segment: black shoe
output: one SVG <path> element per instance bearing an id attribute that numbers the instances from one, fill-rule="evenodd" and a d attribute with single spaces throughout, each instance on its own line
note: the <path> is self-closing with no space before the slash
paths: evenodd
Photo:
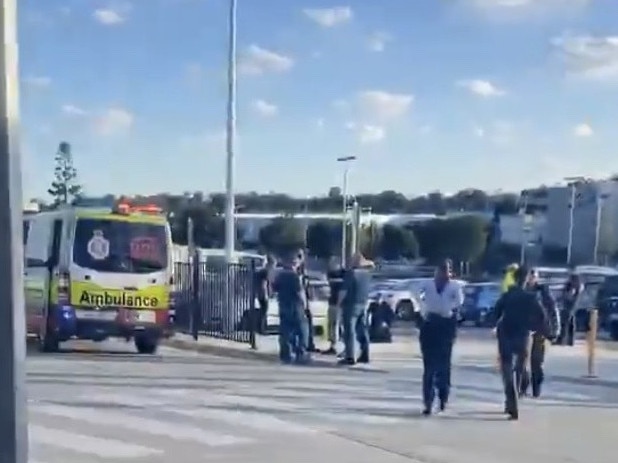
<path id="1" fill-rule="evenodd" d="M 440 400 L 439 405 L 439 410 L 440 412 L 444 412 L 446 408 L 447 402 L 446 400 Z"/>
<path id="2" fill-rule="evenodd" d="M 422 416 L 428 417 L 431 416 L 432 413 L 430 408 L 424 408 L 422 412 Z"/>
<path id="3" fill-rule="evenodd" d="M 332 347 L 328 349 L 321 352 L 322 355 L 337 355 L 337 352 L 335 348 Z"/>
<path id="4" fill-rule="evenodd" d="M 368 364 L 369 362 L 369 356 L 367 355 L 362 355 L 358 357 L 357 362 L 357 363 Z"/>
<path id="5" fill-rule="evenodd" d="M 354 359 L 345 358 L 341 358 L 337 363 L 338 365 L 345 366 L 352 366 L 356 363 Z"/>
<path id="6" fill-rule="evenodd" d="M 541 394 L 541 390 L 540 385 L 539 387 L 533 388 L 532 393 L 532 397 L 535 398 L 539 398 Z"/>
<path id="7" fill-rule="evenodd" d="M 516 411 L 512 411 L 508 412 L 508 420 L 513 421 L 519 420 L 518 419 L 518 412 Z"/>

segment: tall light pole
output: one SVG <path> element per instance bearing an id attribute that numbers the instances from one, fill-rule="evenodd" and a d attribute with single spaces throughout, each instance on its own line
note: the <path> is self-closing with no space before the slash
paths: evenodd
<path id="1" fill-rule="evenodd" d="M 599 248 L 602 223 L 603 213 L 603 203 L 610 195 L 598 192 L 597 191 L 596 198 L 596 215 L 595 232 L 595 236 L 593 252 L 593 260 L 596 266 L 598 264 Z"/>
<path id="2" fill-rule="evenodd" d="M 235 160 L 236 138 L 236 101 L 237 79 L 236 72 L 237 50 L 237 0 L 229 0 L 229 23 L 228 52 L 228 89 L 227 112 L 226 137 L 226 152 L 227 156 L 226 169 L 226 205 L 225 228 L 225 256 L 228 263 L 232 262 L 235 249 L 236 233 L 235 228 Z"/>
<path id="3" fill-rule="evenodd" d="M 0 120 L 0 223 L 5 224 L 3 236 L 0 242 L 0 262 L 2 270 L 0 274 L 0 360 L 3 370 L 0 376 L 0 463 L 28 463 L 28 441 L 25 378 L 26 341 L 23 278 L 23 249 L 21 163 L 18 134 L 19 122 L 18 56 L 17 37 L 17 0 L 3 0 L 0 12 L 1 35 L 3 39 L 1 61 L 0 109 L 2 116 Z"/>
<path id="4" fill-rule="evenodd" d="M 566 177 L 564 180 L 568 182 L 570 186 L 570 194 L 569 213 L 568 230 L 567 253 L 567 265 L 570 266 L 572 262 L 572 253 L 574 233 L 574 214 L 577 196 L 577 188 L 579 184 L 589 182 L 587 178 L 580 176 L 576 176 L 574 177 Z"/>
<path id="5" fill-rule="evenodd" d="M 349 167 L 351 163 L 356 160 L 356 156 L 346 156 L 337 158 L 337 162 L 344 163 L 344 167 L 342 191 L 342 237 L 341 260 L 342 267 L 345 267 L 347 258 L 347 201 L 348 179 Z"/>

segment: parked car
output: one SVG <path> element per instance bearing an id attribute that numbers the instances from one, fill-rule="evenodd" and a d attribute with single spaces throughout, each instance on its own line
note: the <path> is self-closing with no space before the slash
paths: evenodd
<path id="1" fill-rule="evenodd" d="M 393 313 L 396 319 L 408 321 L 414 321 L 420 308 L 419 294 L 414 291 L 414 280 L 386 280 L 375 284 L 370 294 L 369 309 L 374 310 L 376 306 L 388 307 Z"/>
<path id="2" fill-rule="evenodd" d="M 479 327 L 483 327 L 491 325 L 495 322 L 493 315 L 495 305 L 500 296 L 501 290 L 500 283 L 496 282 L 483 282 L 481 283 L 473 283 L 467 284 L 464 288 L 464 301 L 461 312 L 461 322 L 467 324 L 472 324 Z"/>

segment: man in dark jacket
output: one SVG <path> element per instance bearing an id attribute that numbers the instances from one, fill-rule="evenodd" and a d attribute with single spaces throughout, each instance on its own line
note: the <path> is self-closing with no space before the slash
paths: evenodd
<path id="1" fill-rule="evenodd" d="M 578 299 L 583 290 L 583 286 L 579 277 L 577 274 L 572 274 L 564 287 L 562 296 L 561 329 L 560 335 L 558 340 L 558 344 L 565 344 L 570 346 L 574 345 L 576 326 L 575 311 Z"/>
<path id="2" fill-rule="evenodd" d="M 543 308 L 534 294 L 524 288 L 528 272 L 526 268 L 520 267 L 515 273 L 515 285 L 500 297 L 495 306 L 495 313 L 497 320 L 496 330 L 500 360 L 500 367 L 504 386 L 505 398 L 505 411 L 511 420 L 517 420 L 519 415 L 518 406 L 518 393 L 524 371 L 530 335 L 530 331 L 547 332 L 547 317 Z"/>
<path id="3" fill-rule="evenodd" d="M 545 358 L 546 346 L 546 340 L 554 341 L 558 336 L 560 329 L 560 318 L 556 304 L 554 299 L 546 286 L 539 283 L 537 272 L 533 268 L 528 274 L 526 285 L 526 289 L 532 293 L 545 311 L 547 318 L 547 332 L 536 331 L 532 335 L 529 354 L 530 360 L 530 373 L 525 369 L 519 391 L 520 396 L 526 395 L 529 386 L 532 386 L 532 395 L 536 398 L 540 397 L 542 384 L 544 380 L 544 373 L 543 366 Z"/>
<path id="4" fill-rule="evenodd" d="M 294 353 L 296 362 L 303 363 L 310 361 L 310 355 L 308 351 L 308 325 L 305 313 L 305 291 L 298 271 L 299 261 L 296 256 L 284 260 L 283 267 L 278 273 L 273 283 L 273 289 L 276 293 L 279 307 L 279 349 L 280 360 L 284 363 L 290 363 L 292 359 L 292 353 Z"/>

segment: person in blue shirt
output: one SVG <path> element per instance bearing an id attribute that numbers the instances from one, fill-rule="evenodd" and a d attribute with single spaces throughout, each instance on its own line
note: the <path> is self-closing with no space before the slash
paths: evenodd
<path id="1" fill-rule="evenodd" d="M 273 289 L 276 293 L 279 309 L 279 352 L 280 360 L 284 363 L 290 363 L 294 360 L 298 363 L 306 363 L 311 359 L 308 350 L 308 325 L 305 312 L 306 302 L 305 290 L 298 269 L 300 262 L 297 255 L 284 259 L 283 267 L 276 276 L 273 285 Z M 291 357 L 294 352 L 295 359 Z"/>
<path id="2" fill-rule="evenodd" d="M 359 253 L 352 257 L 349 270 L 345 272 L 343 285 L 339 294 L 338 304 L 342 310 L 342 322 L 345 351 L 344 357 L 339 361 L 339 365 L 353 365 L 357 363 L 369 363 L 369 336 L 366 317 L 366 311 L 368 303 L 371 280 L 371 269 L 374 265 Z M 355 337 L 360 346 L 360 357 L 355 357 Z"/>

